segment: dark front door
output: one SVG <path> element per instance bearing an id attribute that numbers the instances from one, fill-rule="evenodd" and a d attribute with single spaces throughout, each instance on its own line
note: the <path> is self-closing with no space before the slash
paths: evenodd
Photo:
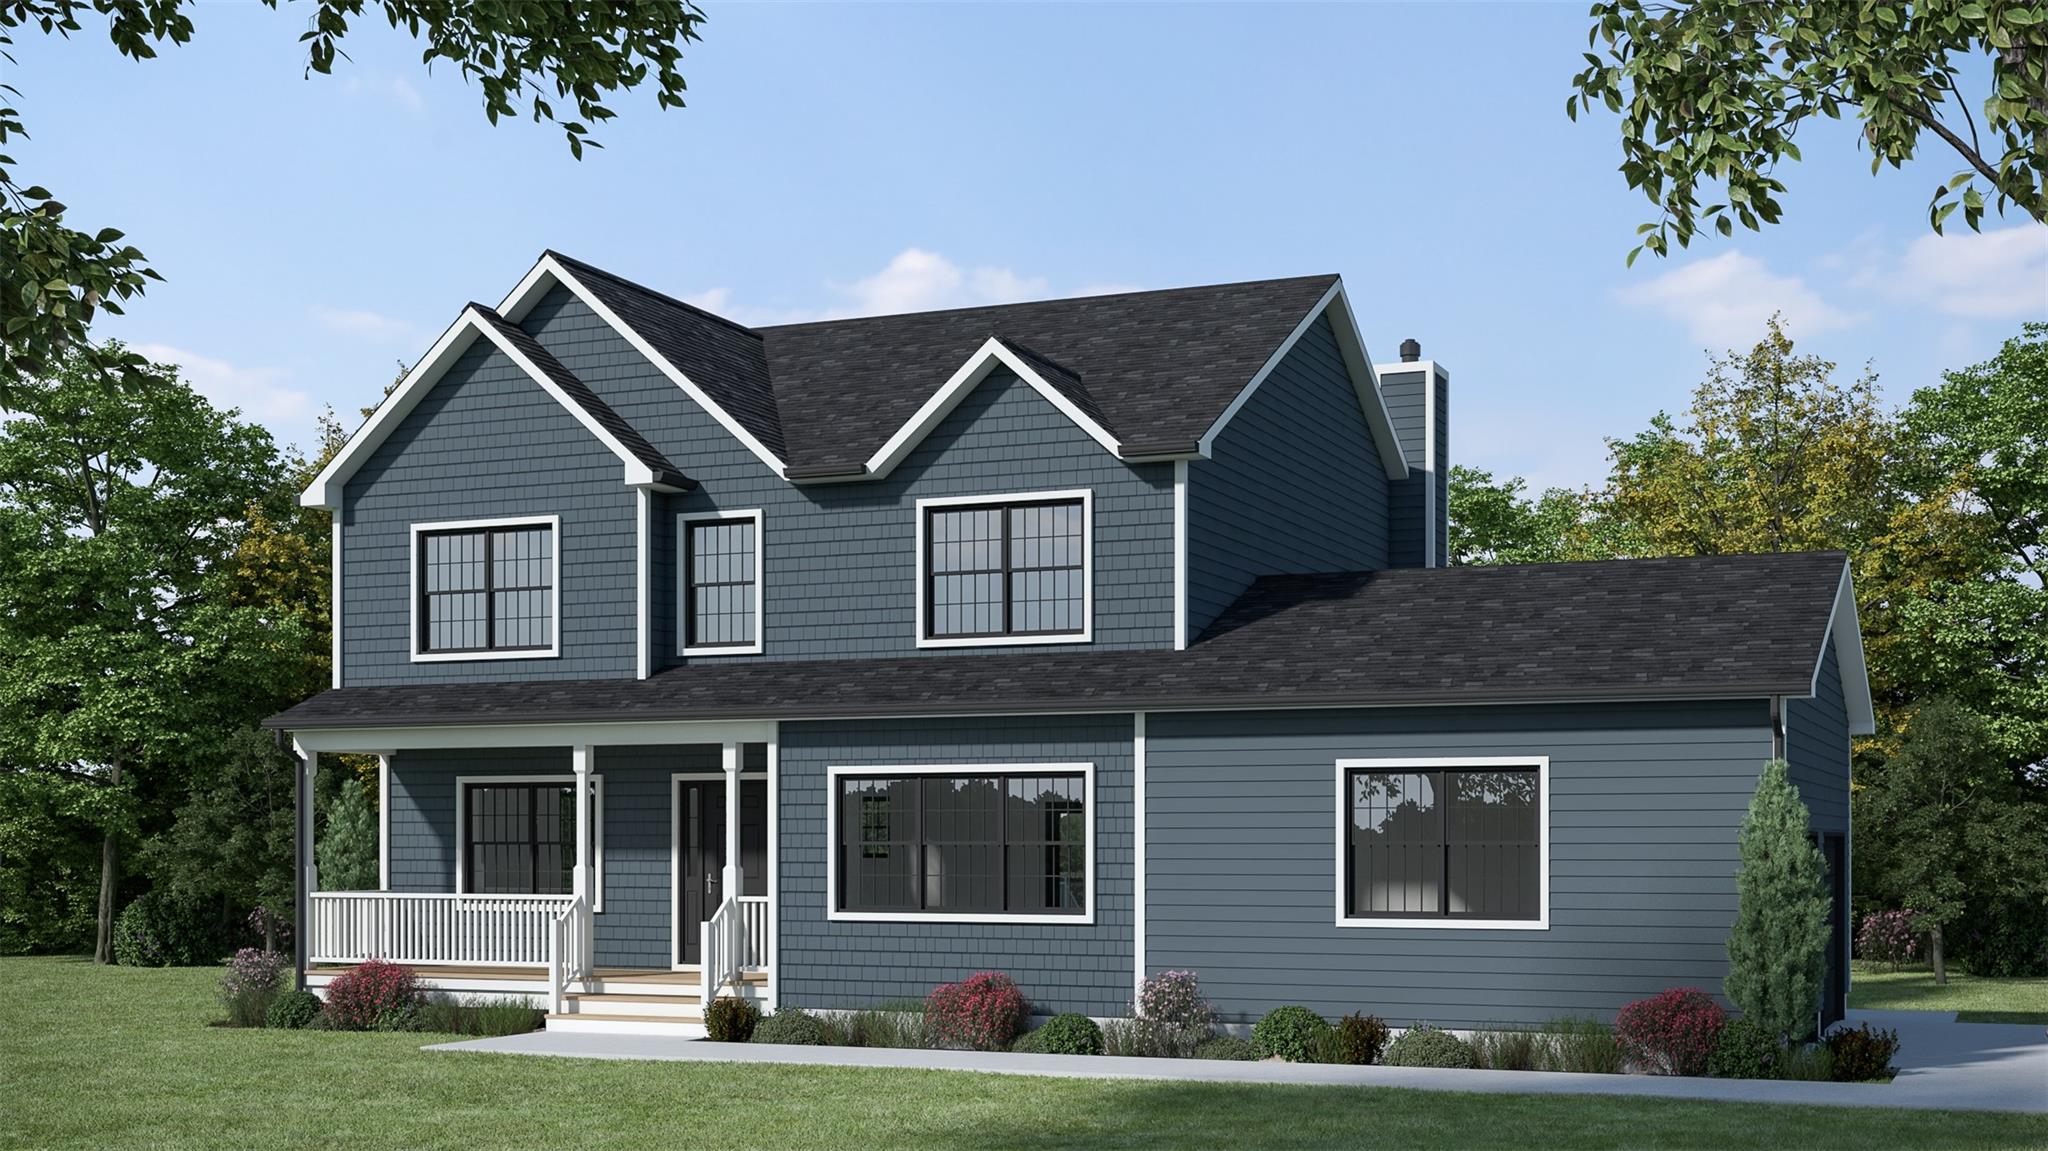
<path id="1" fill-rule="evenodd" d="M 725 783 L 721 780 L 685 780 L 680 782 L 677 841 L 680 859 L 679 923 L 681 962 L 691 964 L 700 963 L 701 924 L 717 910 L 724 897 L 720 887 L 725 858 L 726 828 Z"/>
<path id="2" fill-rule="evenodd" d="M 1827 867 L 1830 897 L 1828 957 L 1824 975 L 1820 1025 L 1824 1029 L 1845 1017 L 1847 984 L 1846 965 L 1848 952 L 1847 923 L 1849 899 L 1844 837 L 1838 834 L 1829 834 L 1821 836 L 1821 846 Z"/>

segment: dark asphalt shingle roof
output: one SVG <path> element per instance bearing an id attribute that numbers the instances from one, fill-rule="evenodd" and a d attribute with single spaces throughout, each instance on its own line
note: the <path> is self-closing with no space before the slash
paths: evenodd
<path id="1" fill-rule="evenodd" d="M 1066 712 L 1084 710 L 1324 707 L 1633 699 L 1738 698 L 1806 694 L 1819 659 L 1846 557 L 1831 552 L 1266 577 L 1258 581 L 1187 651 L 1038 650 L 1022 653 L 930 655 L 883 659 L 707 663 L 665 670 L 646 680 L 361 687 L 327 691 L 266 722 L 281 729 L 509 722 L 669 720 Z"/>

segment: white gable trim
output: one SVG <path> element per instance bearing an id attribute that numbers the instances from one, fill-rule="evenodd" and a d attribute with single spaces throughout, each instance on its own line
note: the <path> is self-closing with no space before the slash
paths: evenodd
<path id="1" fill-rule="evenodd" d="M 552 255 L 545 253 L 500 305 L 498 312 L 516 324 L 556 283 L 565 287 L 649 362 L 727 430 L 778 477 L 784 477 L 787 465 L 740 424 L 737 420 L 613 312 Z"/>
<path id="2" fill-rule="evenodd" d="M 357 431 L 300 496 L 302 506 L 340 509 L 343 485 L 376 448 L 381 445 L 479 336 L 487 339 L 621 460 L 625 485 L 655 485 L 654 472 L 526 356 L 473 307 L 467 307 Z"/>
<path id="3" fill-rule="evenodd" d="M 886 475 L 953 411 L 972 389 L 1000 367 L 1007 367 L 1114 456 L 1121 450 L 1117 439 L 1076 405 L 998 338 L 991 335 L 867 462 L 863 474 L 844 479 L 873 479 Z"/>
<path id="4" fill-rule="evenodd" d="M 1814 670 L 1810 695 L 1818 696 L 1820 676 L 1828 645 L 1832 643 L 1838 659 L 1838 666 L 1850 734 L 1864 736 L 1876 734 L 1873 699 L 1871 694 L 1850 565 L 1845 562 L 1834 605 L 1831 611 L 1821 651 Z"/>
<path id="5" fill-rule="evenodd" d="M 1215 440 L 1320 316 L 1328 314 L 1343 359 L 1390 480 L 1408 476 L 1408 465 L 1395 434 L 1373 367 L 1365 348 L 1343 284 L 1339 281 L 1315 304 L 1200 439 L 1197 451 L 1204 458 L 1212 458 Z"/>

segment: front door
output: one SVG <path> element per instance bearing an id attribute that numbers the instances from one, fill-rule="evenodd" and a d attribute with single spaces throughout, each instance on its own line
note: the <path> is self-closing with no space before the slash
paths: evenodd
<path id="1" fill-rule="evenodd" d="M 721 780 L 683 780 L 679 785 L 677 842 L 680 860 L 680 880 L 678 925 L 681 961 L 685 964 L 701 963 L 701 924 L 717 910 L 722 901 L 721 880 L 725 860 L 726 828 L 725 783 Z"/>

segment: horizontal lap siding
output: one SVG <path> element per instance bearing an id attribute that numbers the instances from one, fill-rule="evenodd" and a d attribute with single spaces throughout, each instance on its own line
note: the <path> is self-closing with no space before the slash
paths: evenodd
<path id="1" fill-rule="evenodd" d="M 984 719 L 786 723 L 781 726 L 780 775 L 778 993 L 782 1002 L 813 1008 L 850 1007 L 924 997 L 935 985 L 987 969 L 1009 973 L 1040 1012 L 1077 1011 L 1098 1015 L 1122 1014 L 1128 1007 L 1132 969 L 1132 722 L 1129 715 Z M 829 766 L 1054 763 L 1094 763 L 1096 767 L 1090 814 L 1096 839 L 1094 925 L 833 922 L 826 918 L 827 770 Z"/>
<path id="2" fill-rule="evenodd" d="M 345 685 L 631 677 L 635 670 L 635 494 L 622 483 L 621 463 L 560 405 L 486 340 L 479 338 L 345 485 L 343 545 L 343 673 Z M 412 663 L 410 524 L 527 515 L 560 515 L 559 657 Z"/>
<path id="3" fill-rule="evenodd" d="M 1831 643 L 1824 652 L 1814 698 L 1786 700 L 1786 755 L 1790 777 L 1809 810 L 1813 827 L 1819 831 L 1846 832 L 1849 826 L 1851 742 L 1843 685 L 1836 653 Z"/>
<path id="4" fill-rule="evenodd" d="M 1760 703 L 1150 715 L 1148 719 L 1146 969 L 1194 969 L 1221 1013 L 1247 1021 L 1282 1003 L 1301 1002 L 1328 1016 L 1366 1010 L 1400 1023 L 1424 1020 L 1449 1027 L 1537 1021 L 1569 1012 L 1608 1015 L 1630 1000 L 1683 984 L 1717 991 L 1726 968 L 1724 942 L 1735 911 L 1736 842 L 1741 820 L 1770 747 L 1767 716 Z M 1550 756 L 1550 927 L 1547 932 L 1335 927 L 1337 759 L 1460 756 Z"/>
<path id="5" fill-rule="evenodd" d="M 1190 636 L 1198 636 L 1258 575 L 1377 569 L 1388 565 L 1388 480 L 1327 317 L 1314 323 L 1215 441 L 1213 458 L 1189 463 L 1188 587 Z"/>

